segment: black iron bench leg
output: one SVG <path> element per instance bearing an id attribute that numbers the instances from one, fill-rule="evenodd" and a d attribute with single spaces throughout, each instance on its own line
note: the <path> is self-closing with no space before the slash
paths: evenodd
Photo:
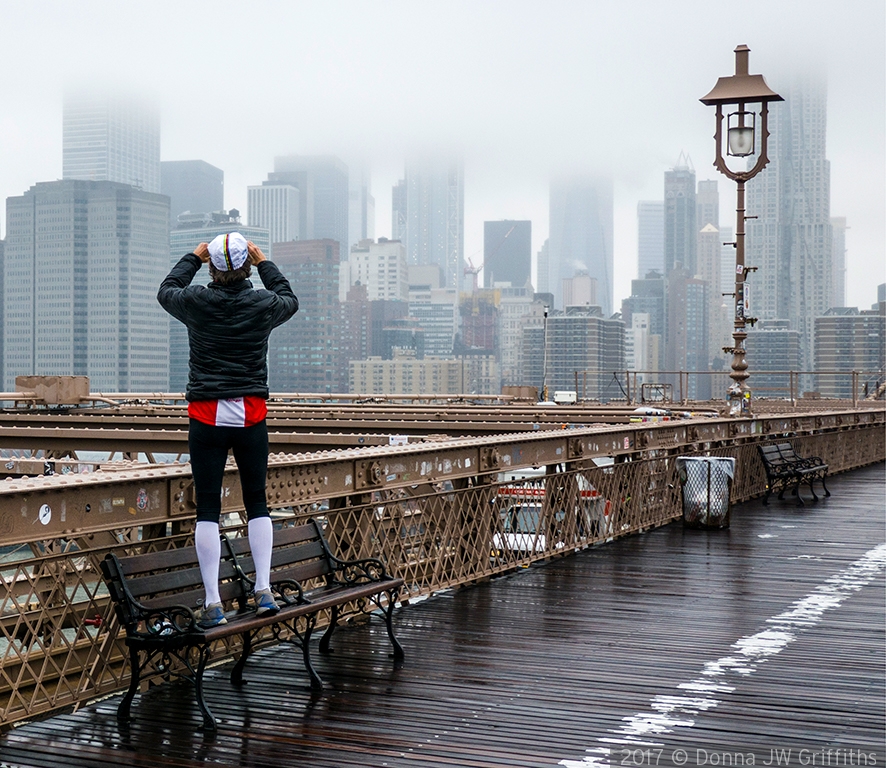
<path id="1" fill-rule="evenodd" d="M 139 652 L 131 646 L 129 650 L 131 673 L 130 685 L 123 699 L 118 706 L 117 715 L 118 722 L 128 722 L 131 718 L 130 713 L 132 701 L 139 688 L 141 668 L 139 662 Z"/>
<path id="2" fill-rule="evenodd" d="M 329 624 L 319 643 L 319 652 L 323 654 L 327 654 L 331 653 L 330 642 L 334 631 L 337 625 L 339 614 L 339 610 L 338 606 L 333 606 L 331 610 Z"/>
<path id="3" fill-rule="evenodd" d="M 824 474 L 821 478 L 822 486 L 824 490 L 826 498 L 831 496 L 831 494 L 827 488 L 825 482 L 825 478 Z"/>
<path id="4" fill-rule="evenodd" d="M 805 502 L 804 502 L 800 493 L 800 487 L 802 482 L 802 478 L 798 478 L 796 483 L 792 491 L 792 495 L 796 495 L 797 499 L 797 506 L 805 506 Z"/>
<path id="5" fill-rule="evenodd" d="M 385 619 L 387 631 L 390 640 L 393 647 L 393 656 L 395 660 L 400 661 L 406 657 L 402 647 L 394 634 L 392 621 L 397 593 L 396 589 L 388 592 L 388 603 L 385 612 Z"/>
<path id="6" fill-rule="evenodd" d="M 811 476 L 808 481 L 808 485 L 812 494 L 814 501 L 818 501 L 819 499 L 818 495 L 815 493 L 814 486 L 814 482 L 815 478 Z"/>
<path id="7" fill-rule="evenodd" d="M 316 624 L 317 614 L 311 614 L 306 617 L 306 624 L 304 634 L 295 633 L 300 642 L 304 664 L 310 678 L 311 692 L 318 693 L 322 691 L 324 686 L 322 680 L 317 673 L 312 664 L 310 656 L 310 640 L 313 629 Z"/>
<path id="8" fill-rule="evenodd" d="M 210 710 L 205 700 L 203 685 L 203 675 L 209 655 L 209 645 L 200 648 L 200 657 L 194 680 L 196 697 L 198 705 L 203 717 L 203 730 L 213 731 L 217 728 L 215 719 Z"/>
<path id="9" fill-rule="evenodd" d="M 235 685 L 243 685 L 242 675 L 246 662 L 252 651 L 252 634 L 247 632 L 242 635 L 243 645 L 241 653 L 236 664 L 231 673 L 231 683 Z"/>

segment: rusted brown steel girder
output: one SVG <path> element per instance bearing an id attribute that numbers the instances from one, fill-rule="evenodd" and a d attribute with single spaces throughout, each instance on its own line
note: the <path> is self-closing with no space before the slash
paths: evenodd
<path id="1" fill-rule="evenodd" d="M 352 434 L 403 434 L 419 436 L 435 431 L 455 436 L 530 431 L 547 426 L 630 423 L 630 411 L 626 409 L 555 408 L 489 407 L 466 406 L 447 408 L 440 407 L 388 408 L 353 406 L 275 406 L 269 406 L 268 424 L 272 433 L 299 435 Z M 74 428 L 134 428 L 154 430 L 187 429 L 188 419 L 184 408 L 169 407 L 155 410 L 127 406 L 116 408 L 51 411 L 42 410 L 9 412 L 0 412 L 0 428 L 6 425 L 52 428 L 62 426 Z"/>
<path id="2" fill-rule="evenodd" d="M 268 480 L 268 502 L 271 509 L 424 484 L 437 484 L 519 468 L 549 466 L 607 456 L 617 461 L 670 455 L 676 452 L 697 453 L 781 435 L 812 434 L 820 430 L 851 429 L 886 424 L 886 412 L 870 411 L 743 420 L 711 419 L 611 427 L 586 428 L 447 440 L 441 442 L 358 448 L 292 455 L 278 452 L 270 457 Z M 195 504 L 189 464 L 141 469 L 132 464 L 113 471 L 7 480 L 0 485 L 0 545 L 71 536 L 83 531 L 104 531 L 130 526 L 158 524 L 194 514 Z M 224 478 L 223 512 L 240 512 L 242 505 L 236 467 L 231 462 Z"/>
<path id="3" fill-rule="evenodd" d="M 98 451 L 102 452 L 183 454 L 188 452 L 188 441 L 187 425 L 169 428 L 157 428 L 156 420 L 141 427 L 134 423 L 137 419 L 131 418 L 123 419 L 124 427 L 104 426 L 95 419 L 81 417 L 77 426 L 30 426 L 26 424 L 15 426 L 0 425 L 0 448 L 5 449 L 50 451 L 57 456 L 72 451 Z M 269 437 L 272 450 L 293 451 L 316 451 L 364 445 L 388 445 L 388 435 L 344 433 L 280 431 L 271 426 Z"/>

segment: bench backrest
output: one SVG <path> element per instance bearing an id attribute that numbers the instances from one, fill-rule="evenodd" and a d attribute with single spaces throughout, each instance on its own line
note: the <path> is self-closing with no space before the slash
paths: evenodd
<path id="1" fill-rule="evenodd" d="M 328 579 L 335 571 L 328 546 L 319 523 L 313 519 L 307 523 L 274 531 L 274 542 L 271 564 L 271 582 L 287 579 L 303 583 L 320 578 Z M 247 536 L 228 539 L 228 543 L 242 569 L 248 574 L 254 573 L 254 565 Z"/>
<path id="2" fill-rule="evenodd" d="M 202 607 L 205 593 L 195 546 L 190 546 L 119 558 L 110 553 L 102 562 L 101 567 L 119 619 L 124 626 L 130 627 L 138 622 L 140 617 L 136 606 L 131 604 L 130 599 L 148 608 L 162 609 L 182 604 L 196 610 Z M 222 558 L 219 571 L 219 593 L 223 602 L 239 600 L 245 608 L 246 591 L 238 576 L 231 560 Z"/>
<path id="3" fill-rule="evenodd" d="M 780 443 L 775 446 L 785 461 L 790 462 L 802 459 L 795 453 L 791 443 L 786 442 L 784 443 Z"/>
<path id="4" fill-rule="evenodd" d="M 778 445 L 772 444 L 758 446 L 760 454 L 766 468 L 777 468 L 785 466 L 790 462 L 785 459 Z"/>

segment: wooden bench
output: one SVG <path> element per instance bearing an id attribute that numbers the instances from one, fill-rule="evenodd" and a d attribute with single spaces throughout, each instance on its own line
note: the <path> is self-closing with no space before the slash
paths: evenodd
<path id="1" fill-rule="evenodd" d="M 205 630 L 198 626 L 196 613 L 203 602 L 204 592 L 195 546 L 125 557 L 108 554 L 101 565 L 120 623 L 125 628 L 131 668 L 131 682 L 117 712 L 118 721 L 129 721 L 131 704 L 143 677 L 176 675 L 193 683 L 205 730 L 215 730 L 216 722 L 204 699 L 203 676 L 214 642 L 240 635 L 243 647 L 231 673 L 231 683 L 241 685 L 243 670 L 258 635 L 269 628 L 275 640 L 291 642 L 301 649 L 313 692 L 322 690 L 323 683 L 311 664 L 309 643 L 320 612 L 329 611 L 329 626 L 319 642 L 319 651 L 328 654 L 332 635 L 340 618 L 359 613 L 371 602 L 382 612 L 396 660 L 404 659 L 403 650 L 393 633 L 392 614 L 403 580 L 390 576 L 379 559 L 341 561 L 331 551 L 320 524 L 315 520 L 274 532 L 271 585 L 281 609 L 276 615 L 258 617 L 247 602 L 255 583 L 246 575 L 254 570 L 247 539 L 222 537 L 222 557 L 220 565 L 220 592 L 228 623 Z"/>
<path id="2" fill-rule="evenodd" d="M 783 500 L 784 491 L 791 487 L 800 507 L 805 505 L 799 492 L 800 484 L 807 483 L 814 499 L 818 500 L 813 484 L 816 480 L 820 480 L 826 496 L 831 496 L 825 484 L 828 467 L 819 457 L 802 457 L 796 454 L 790 442 L 758 446 L 767 477 L 767 486 L 763 504 L 767 505 L 771 493 L 779 491 L 778 499 Z"/>

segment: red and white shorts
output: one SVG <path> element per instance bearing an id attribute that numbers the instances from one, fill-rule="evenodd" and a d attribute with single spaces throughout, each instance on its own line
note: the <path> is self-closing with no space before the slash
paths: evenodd
<path id="1" fill-rule="evenodd" d="M 253 395 L 236 398 L 189 402 L 188 407 L 188 416 L 204 424 L 223 427 L 249 427 L 261 422 L 267 415 L 267 404 L 265 399 Z"/>

